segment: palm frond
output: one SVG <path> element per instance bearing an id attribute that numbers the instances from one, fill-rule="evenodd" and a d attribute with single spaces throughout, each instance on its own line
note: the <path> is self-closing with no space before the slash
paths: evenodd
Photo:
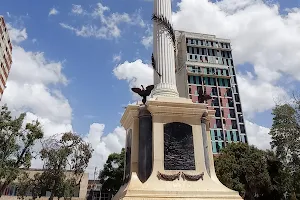
<path id="1" fill-rule="evenodd" d="M 172 41 L 174 49 L 175 53 L 176 51 L 176 39 L 174 30 L 172 25 L 168 20 L 167 18 L 161 15 L 159 15 L 153 14 L 152 16 L 152 20 L 163 26 L 167 31 L 169 36 Z"/>
<path id="2" fill-rule="evenodd" d="M 151 58 L 152 64 L 152 66 L 156 73 L 161 77 L 161 74 L 157 71 L 155 58 L 154 57 L 153 52 Z"/>

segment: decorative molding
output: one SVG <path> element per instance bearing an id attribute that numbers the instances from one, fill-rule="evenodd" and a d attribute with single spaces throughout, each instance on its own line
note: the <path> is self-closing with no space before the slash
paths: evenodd
<path id="1" fill-rule="evenodd" d="M 192 181 L 197 181 L 201 179 L 204 180 L 204 177 L 203 179 L 204 175 L 204 172 L 200 174 L 196 175 L 190 175 L 183 172 L 182 171 L 181 177 L 182 175 L 183 180 Z"/>
<path id="2" fill-rule="evenodd" d="M 182 172 L 179 172 L 175 174 L 164 174 L 158 171 L 157 176 L 159 180 L 169 181 L 180 180 L 180 176 L 181 176 L 183 180 L 190 181 L 199 181 L 200 179 L 204 180 L 204 172 L 203 172 L 200 174 L 194 175 L 190 175 L 186 173 Z"/>
<path id="3" fill-rule="evenodd" d="M 159 180 L 172 181 L 177 180 L 175 179 L 179 180 L 180 178 L 181 172 L 179 172 L 176 174 L 169 175 L 161 173 L 158 171 L 157 176 Z"/>

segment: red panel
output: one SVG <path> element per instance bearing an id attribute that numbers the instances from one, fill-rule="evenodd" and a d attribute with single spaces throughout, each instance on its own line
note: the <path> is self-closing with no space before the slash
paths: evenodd
<path id="1" fill-rule="evenodd" d="M 214 128 L 214 124 L 216 124 L 216 121 L 213 117 L 210 121 L 210 127 L 211 129 Z"/>
<path id="2" fill-rule="evenodd" d="M 219 88 L 220 92 L 222 97 L 224 97 L 224 93 L 225 94 L 227 89 L 225 88 Z"/>
<path id="3" fill-rule="evenodd" d="M 208 100 L 207 101 L 208 106 L 211 106 L 212 99 Z"/>
<path id="4" fill-rule="evenodd" d="M 228 99 L 226 98 L 222 98 L 222 107 L 227 107 L 226 103 L 227 104 L 228 103 Z"/>
<path id="5" fill-rule="evenodd" d="M 197 86 L 195 85 L 191 85 L 191 94 L 194 95 L 195 93 L 196 90 L 197 92 Z"/>
<path id="6" fill-rule="evenodd" d="M 208 87 L 207 85 L 206 90 L 206 94 L 210 95 L 212 90 L 212 87 Z"/>
<path id="7" fill-rule="evenodd" d="M 198 96 L 192 95 L 192 100 L 195 104 L 198 100 Z"/>
<path id="8" fill-rule="evenodd" d="M 228 108 L 223 108 L 224 116 L 222 117 L 228 118 L 228 114 L 230 113 Z M 227 124 L 227 123 L 226 122 L 226 124 Z"/>
<path id="9" fill-rule="evenodd" d="M 231 125 L 232 125 L 231 120 L 232 119 L 226 119 L 226 129 L 229 130 Z"/>

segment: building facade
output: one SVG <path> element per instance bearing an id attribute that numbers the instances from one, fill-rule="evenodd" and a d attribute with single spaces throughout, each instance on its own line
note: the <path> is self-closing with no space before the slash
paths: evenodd
<path id="1" fill-rule="evenodd" d="M 86 200 L 86 197 L 88 185 L 88 173 L 85 173 L 81 179 L 81 180 L 80 184 L 75 193 L 73 198 L 71 199 L 76 200 Z M 15 180 L 15 181 L 6 188 L 0 200 L 18 200 L 18 195 L 17 197 L 18 191 L 17 193 L 18 187 L 18 179 Z M 43 171 L 39 169 L 30 169 L 25 171 L 30 176 L 28 177 L 33 178 L 35 174 L 39 174 L 43 173 Z M 51 194 L 49 191 L 44 191 L 44 193 L 41 198 L 37 198 L 37 200 L 48 200 Z M 68 171 L 65 173 L 67 177 L 70 176 L 74 177 L 73 176 L 73 172 L 72 171 Z M 31 194 L 28 190 L 28 196 L 24 199 L 27 200 L 32 199 Z M 57 199 L 56 197 L 55 200 Z"/>
<path id="2" fill-rule="evenodd" d="M 8 32 L 6 24 L 3 16 L 0 16 L 0 63 L 1 67 L 0 72 L 0 99 L 1 99 L 6 86 L 7 79 L 11 68 L 12 62 L 12 46 L 10 38 Z"/>
<path id="3" fill-rule="evenodd" d="M 212 143 L 213 153 L 216 154 L 230 142 L 242 142 L 247 143 L 247 138 L 241 102 L 236 76 L 236 72 L 233 60 L 230 40 L 217 38 L 213 35 L 176 31 L 177 44 L 176 67 L 177 85 L 180 96 L 192 99 L 193 103 L 198 103 L 199 99 L 199 94 L 207 94 L 211 95 L 212 99 L 207 101 L 209 108 L 216 110 L 215 117 L 210 122 L 210 130 Z"/>

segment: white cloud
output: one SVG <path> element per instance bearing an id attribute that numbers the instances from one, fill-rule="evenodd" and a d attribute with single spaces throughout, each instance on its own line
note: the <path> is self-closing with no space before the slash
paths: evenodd
<path id="1" fill-rule="evenodd" d="M 237 79 L 240 94 L 241 98 L 242 106 L 245 115 L 251 118 L 255 113 L 259 112 L 263 112 L 273 108 L 277 102 L 277 100 L 288 100 L 289 97 L 285 90 L 282 88 L 266 81 L 256 80 L 250 75 L 246 75 L 238 74 Z"/>
<path id="2" fill-rule="evenodd" d="M 147 50 L 153 43 L 153 33 L 152 28 L 153 30 L 153 25 L 148 25 L 148 26 L 145 32 L 145 35 L 143 36 L 141 41 L 142 45 L 144 45 Z"/>
<path id="3" fill-rule="evenodd" d="M 263 127 L 251 122 L 246 120 L 246 126 L 248 141 L 250 145 L 253 145 L 259 148 L 264 150 L 269 149 L 271 148 L 270 144 L 271 140 L 271 136 L 269 135 L 270 129 L 268 128 Z"/>
<path id="4" fill-rule="evenodd" d="M 53 8 L 51 9 L 50 10 L 48 15 L 50 15 L 48 16 L 55 15 L 59 14 L 59 11 L 57 9 Z"/>
<path id="5" fill-rule="evenodd" d="M 106 161 L 108 157 L 111 153 L 117 152 L 119 153 L 124 146 L 125 145 L 125 141 L 126 133 L 123 127 L 117 127 L 113 132 L 106 135 L 104 135 L 104 131 L 105 125 L 103 124 L 95 123 L 90 126 L 90 129 L 88 135 L 83 139 L 91 143 L 94 150 L 92 157 L 89 163 L 88 170 L 90 173 L 90 178 L 93 174 L 92 173 L 96 166 L 99 170 L 99 166 L 101 169 L 103 165 Z"/>
<path id="6" fill-rule="evenodd" d="M 117 38 L 121 36 L 121 30 L 119 26 L 122 24 L 133 25 L 141 26 L 141 27 L 145 26 L 145 25 L 140 15 L 140 11 L 139 10 L 132 14 L 114 12 L 110 12 L 110 8 L 98 2 L 97 5 L 92 12 L 85 11 L 80 5 L 73 5 L 72 12 L 78 15 L 85 15 L 90 18 L 97 21 L 97 23 L 88 23 L 79 27 L 75 27 L 66 23 L 60 23 L 61 27 L 73 31 L 77 36 L 88 37 L 93 37 L 101 39 L 106 39 Z M 94 24 L 99 24 L 98 20 L 100 20 L 100 26 Z"/>
<path id="7" fill-rule="evenodd" d="M 113 55 L 113 62 L 118 63 L 121 61 L 122 57 L 122 52 L 118 52 L 120 53 Z"/>
<path id="8" fill-rule="evenodd" d="M 83 14 L 84 11 L 81 5 L 77 5 L 73 4 L 72 7 L 72 13 L 76 14 L 80 14 L 78 15 Z"/>
<path id="9" fill-rule="evenodd" d="M 228 38 L 232 40 L 233 54 L 236 64 L 250 63 L 254 65 L 254 70 L 259 80 L 270 82 L 274 82 L 280 78 L 284 73 L 292 75 L 295 79 L 300 80 L 300 72 L 298 68 L 300 65 L 300 40 L 299 36 L 300 32 L 299 26 L 300 18 L 300 13 L 299 9 L 290 9 L 287 15 L 280 15 L 278 4 L 265 3 L 261 0 L 224 0 L 214 3 L 207 0 L 182 0 L 178 5 L 179 10 L 173 15 L 173 19 L 176 29 L 209 34 L 214 34 L 220 37 Z"/>
<path id="10" fill-rule="evenodd" d="M 9 31 L 9 35 L 12 42 L 15 43 L 19 43 L 27 39 L 28 36 L 27 35 L 26 29 L 24 27 L 21 31 L 21 29 L 16 29 L 11 26 L 11 24 L 7 23 L 7 27 Z"/>
<path id="11" fill-rule="evenodd" d="M 46 137 L 48 137 L 58 133 L 62 133 L 68 131 L 72 131 L 72 127 L 71 123 L 72 119 L 72 109 L 68 101 L 59 90 L 57 90 L 55 86 L 66 85 L 68 81 L 64 74 L 62 72 L 62 62 L 48 61 L 43 52 L 32 52 L 24 50 L 19 43 L 27 39 L 26 29 L 18 29 L 9 25 L 9 31 L 13 44 L 13 62 L 7 83 L 7 87 L 4 92 L 3 96 L 1 100 L 1 104 L 6 103 L 11 111 L 15 115 L 25 112 L 26 116 L 25 121 L 30 122 L 37 119 L 41 122 Z M 41 167 L 39 160 L 33 160 L 33 167 Z"/>
<path id="12" fill-rule="evenodd" d="M 114 75 L 120 80 L 125 80 L 129 83 L 129 87 L 139 87 L 142 85 L 148 85 L 153 84 L 153 69 L 148 65 L 143 63 L 143 61 L 139 59 L 133 62 L 130 62 L 126 61 L 123 63 L 117 66 L 113 71 Z"/>

